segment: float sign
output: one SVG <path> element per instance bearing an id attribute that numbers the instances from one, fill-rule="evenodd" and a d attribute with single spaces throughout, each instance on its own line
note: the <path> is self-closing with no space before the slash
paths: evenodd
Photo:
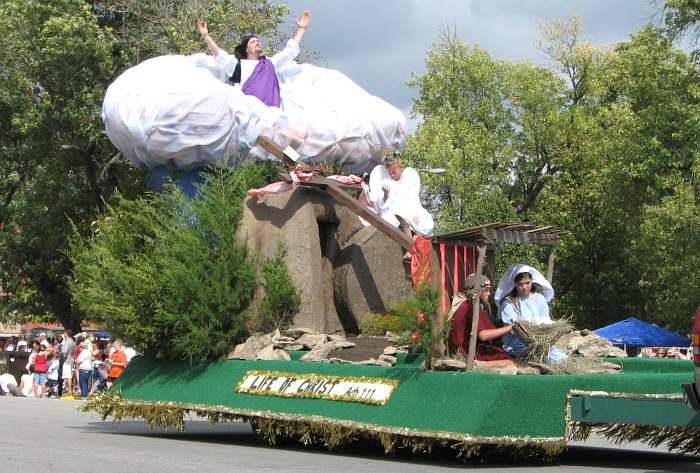
<path id="1" fill-rule="evenodd" d="M 341 401 L 357 402 L 382 405 L 388 401 L 393 392 L 398 386 L 399 380 L 380 378 L 332 376 L 326 375 L 268 371 L 248 371 L 236 387 L 236 392 L 258 395 L 301 398 L 312 398 Z"/>

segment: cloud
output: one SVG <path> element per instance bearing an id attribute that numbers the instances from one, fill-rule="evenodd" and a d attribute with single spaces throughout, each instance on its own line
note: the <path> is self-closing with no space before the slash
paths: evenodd
<path id="1" fill-rule="evenodd" d="M 299 15 L 305 8 L 311 11 L 312 23 L 304 39 L 304 47 L 320 54 L 318 65 L 340 70 L 369 92 L 382 98 L 402 110 L 410 110 L 416 90 L 404 85 L 412 74 L 425 72 L 425 57 L 431 47 L 439 39 L 441 28 L 454 28 L 461 39 L 480 45 L 498 59 L 517 61 L 529 60 L 538 63 L 545 62 L 534 46 L 539 34 L 539 23 L 547 19 L 580 16 L 584 32 L 595 44 L 602 45 L 623 41 L 650 21 L 658 7 L 640 0 L 575 0 L 564 2 L 560 0 L 542 0 L 526 2 L 514 0 L 381 0 L 291 0 L 286 2 L 294 15 Z"/>

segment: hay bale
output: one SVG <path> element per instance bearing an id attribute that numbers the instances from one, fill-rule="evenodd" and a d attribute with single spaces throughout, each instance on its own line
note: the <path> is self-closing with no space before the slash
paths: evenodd
<path id="1" fill-rule="evenodd" d="M 536 325 L 521 321 L 514 325 L 514 329 L 519 338 L 528 346 L 528 352 L 524 361 L 546 364 L 548 360 L 548 355 L 551 347 L 564 335 L 573 331 L 574 327 L 568 318 L 566 319 L 553 320 L 551 324 Z"/>

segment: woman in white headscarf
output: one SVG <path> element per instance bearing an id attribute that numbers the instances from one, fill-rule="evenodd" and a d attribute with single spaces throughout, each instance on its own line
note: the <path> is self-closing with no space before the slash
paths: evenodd
<path id="1" fill-rule="evenodd" d="M 501 278 L 494 297 L 499 307 L 499 313 L 504 325 L 514 325 L 521 321 L 536 325 L 551 324 L 548 302 L 554 297 L 554 291 L 549 281 L 534 267 L 524 264 L 516 264 Z M 506 351 L 519 358 L 523 358 L 527 353 L 527 347 L 513 330 L 504 335 L 503 346 Z M 550 362 L 555 363 L 563 361 L 567 357 L 565 353 L 553 346 L 548 357 Z M 533 287 L 539 288 L 542 292 L 533 291 Z"/>

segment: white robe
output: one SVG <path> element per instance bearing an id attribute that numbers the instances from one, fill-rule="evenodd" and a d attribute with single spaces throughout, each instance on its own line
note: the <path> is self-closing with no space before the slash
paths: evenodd
<path id="1" fill-rule="evenodd" d="M 396 216 L 403 218 L 411 227 L 414 232 L 425 237 L 432 236 L 434 225 L 433 218 L 422 206 L 420 200 L 420 178 L 417 171 L 409 167 L 404 169 L 398 181 L 393 179 L 384 165 L 374 167 L 370 175 L 370 200 L 378 214 L 386 221 L 395 226 L 399 226 L 399 221 Z M 388 199 L 384 199 L 383 185 L 389 187 Z"/>
<path id="2" fill-rule="evenodd" d="M 221 161 L 233 166 L 242 159 L 270 159 L 269 155 L 254 143 L 260 135 L 267 136 L 283 147 L 290 146 L 300 154 L 303 161 L 315 164 L 322 162 L 342 166 L 344 172 L 360 174 L 369 170 L 380 161 L 384 150 L 388 148 L 402 149 L 406 136 L 406 122 L 402 112 L 380 99 L 369 94 L 338 71 L 297 63 L 289 57 L 288 50 L 298 51 L 298 45 L 291 39 L 284 50 L 273 57 L 280 86 L 281 108 L 267 107 L 255 97 L 242 94 L 240 86 L 234 87 L 228 81 L 236 62 L 227 55 L 162 56 L 147 60 L 125 71 L 108 87 L 103 105 L 102 116 L 108 137 L 134 164 L 152 168 L 166 163 L 180 170 Z"/>
<path id="3" fill-rule="evenodd" d="M 213 64 L 207 60 L 198 64 L 204 67 L 210 68 L 211 72 L 215 74 L 217 78 L 226 83 L 233 75 L 237 64 L 240 62 L 241 66 L 241 83 L 234 86 L 241 88 L 252 74 L 259 61 L 253 60 L 243 59 L 239 61 L 235 56 L 230 54 L 223 49 L 219 49 L 218 53 L 213 57 L 214 61 Z M 285 71 L 299 54 L 300 50 L 299 44 L 291 38 L 286 44 L 283 50 L 269 58 L 270 61 L 274 67 L 279 79 L 284 77 Z"/>

